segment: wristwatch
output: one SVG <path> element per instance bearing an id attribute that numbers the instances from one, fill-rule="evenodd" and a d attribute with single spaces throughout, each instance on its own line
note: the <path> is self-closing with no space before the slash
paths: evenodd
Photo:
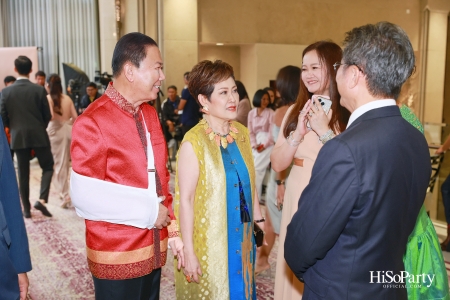
<path id="1" fill-rule="evenodd" d="M 277 185 L 281 185 L 286 183 L 285 182 L 284 180 L 275 180 Z"/>

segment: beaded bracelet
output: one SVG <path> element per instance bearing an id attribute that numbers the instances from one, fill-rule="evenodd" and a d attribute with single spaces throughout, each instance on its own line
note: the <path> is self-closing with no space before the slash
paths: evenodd
<path id="1" fill-rule="evenodd" d="M 293 139 L 293 135 L 294 131 L 291 131 L 289 135 L 286 139 L 287 143 L 292 147 L 297 147 L 302 141 L 303 143 L 304 138 L 303 137 L 300 141 L 296 141 Z"/>
<path id="2" fill-rule="evenodd" d="M 258 220 L 254 220 L 255 223 L 258 223 L 265 222 L 265 218 L 263 216 L 263 218 Z"/>
<path id="3" fill-rule="evenodd" d="M 319 141 L 323 143 L 321 144 L 325 144 L 328 141 L 335 137 L 335 134 L 334 133 L 330 128 L 326 133 L 319 137 Z"/>

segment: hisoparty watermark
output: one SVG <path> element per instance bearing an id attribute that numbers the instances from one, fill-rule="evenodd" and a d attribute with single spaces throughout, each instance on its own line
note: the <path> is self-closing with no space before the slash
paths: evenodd
<path id="1" fill-rule="evenodd" d="M 420 288 L 425 285 L 428 289 L 432 284 L 435 278 L 435 274 L 419 274 L 415 275 L 410 273 L 406 271 L 401 271 L 400 274 L 396 274 L 392 271 L 370 271 L 370 283 L 382 283 L 384 288 Z"/>

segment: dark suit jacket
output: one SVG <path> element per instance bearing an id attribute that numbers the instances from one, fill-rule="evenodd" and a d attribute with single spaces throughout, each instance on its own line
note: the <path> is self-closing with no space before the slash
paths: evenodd
<path id="1" fill-rule="evenodd" d="M 46 128 L 51 118 L 51 115 L 48 101 L 46 97 L 47 94 L 44 88 L 25 79 L 15 81 L 17 82 L 3 89 L 0 101 L 1 105 L 1 110 L 0 114 L 3 119 L 4 126 L 10 128 L 11 138 L 11 150 L 39 147 L 50 147 L 49 139 L 46 130 Z"/>
<path id="2" fill-rule="evenodd" d="M 392 271 L 394 276 L 404 270 L 403 258 L 408 238 L 414 227 L 420 209 L 424 201 L 431 172 L 429 150 L 423 134 L 402 118 L 397 105 L 370 110 L 355 120 L 347 130 L 324 145 L 314 165 L 310 182 L 301 195 L 298 209 L 287 229 L 285 244 L 285 260 L 298 278 L 303 278 L 305 283 L 304 299 L 407 299 L 406 288 L 384 288 L 370 272 L 375 276 L 380 272 Z"/>
<path id="3" fill-rule="evenodd" d="M 18 278 L 18 273 L 23 273 L 31 270 L 31 263 L 28 245 L 28 241 L 20 204 L 18 188 L 14 168 L 5 134 L 3 134 L 3 126 L 0 122 L 0 299 L 18 299 L 19 295 Z"/>

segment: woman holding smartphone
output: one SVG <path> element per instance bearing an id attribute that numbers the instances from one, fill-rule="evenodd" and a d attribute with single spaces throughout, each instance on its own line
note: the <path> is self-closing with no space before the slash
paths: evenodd
<path id="1" fill-rule="evenodd" d="M 284 260 L 284 244 L 287 226 L 298 207 L 298 201 L 303 190 L 309 182 L 313 166 L 319 151 L 324 143 L 345 130 L 350 113 L 339 104 L 340 97 L 335 79 L 336 75 L 333 64 L 342 60 L 342 50 L 336 43 L 325 41 L 320 41 L 308 46 L 303 52 L 303 59 L 300 84 L 300 92 L 296 103 L 289 108 L 283 120 L 278 138 L 271 154 L 272 168 L 277 172 L 284 170 L 289 166 L 293 164 L 286 186 L 279 237 L 279 243 L 275 281 L 275 292 L 274 299 L 301 299 L 304 285 L 297 279 Z M 319 102 L 326 103 L 328 98 L 331 102 L 331 107 L 327 113 Z"/>

